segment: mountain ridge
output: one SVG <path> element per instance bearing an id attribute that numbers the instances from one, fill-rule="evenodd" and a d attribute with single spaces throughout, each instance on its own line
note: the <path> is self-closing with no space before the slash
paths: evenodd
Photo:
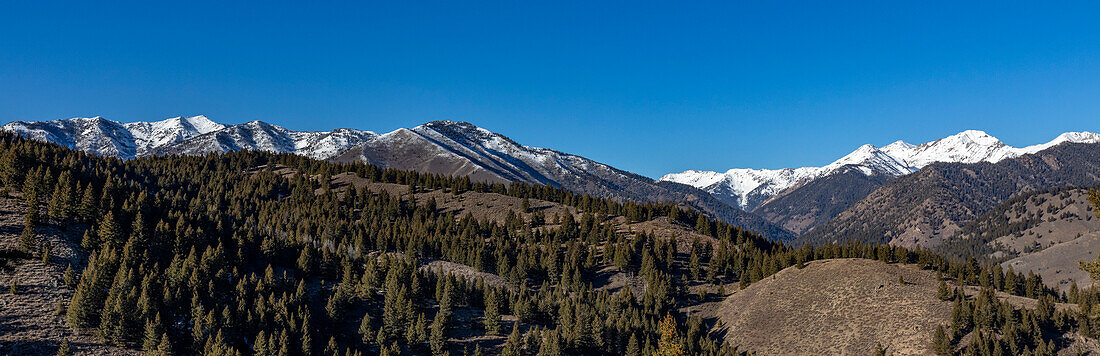
<path id="1" fill-rule="evenodd" d="M 466 122 L 452 121 L 433 121 L 411 128 L 402 128 L 382 134 L 362 130 L 340 129 L 329 131 L 295 131 L 261 121 L 252 121 L 236 125 L 211 124 L 195 119 L 200 125 L 183 125 L 190 120 L 167 120 L 124 124 L 98 117 L 66 119 L 32 123 L 16 121 L 5 125 L 0 129 L 92 153 L 126 159 L 162 155 L 198 155 L 243 150 L 256 150 L 303 155 L 311 158 L 345 163 L 361 161 L 384 167 L 447 175 L 466 176 L 477 181 L 536 183 L 559 187 L 596 197 L 622 200 L 679 202 L 693 206 L 723 220 L 763 234 L 775 240 L 790 241 L 795 235 L 759 217 L 731 206 L 694 187 L 671 182 L 661 182 L 579 156 L 545 148 L 524 146 L 505 136 Z M 204 127 L 204 130 L 149 130 L 153 127 L 172 128 Z M 139 140 L 135 137 L 167 138 L 139 141 L 149 147 L 137 149 Z M 129 127 L 143 128 L 137 136 Z"/>
<path id="2" fill-rule="evenodd" d="M 1035 153 L 1065 142 L 1084 143 L 1100 143 L 1100 134 L 1089 132 L 1066 132 L 1048 142 L 1019 148 L 1006 145 L 998 139 L 980 130 L 967 130 L 957 134 L 929 142 L 913 145 L 900 140 L 880 148 L 870 144 L 862 145 L 854 151 L 825 166 L 775 169 L 758 169 L 736 168 L 723 172 L 692 170 L 664 175 L 657 180 L 677 182 L 694 186 L 717 195 L 724 201 L 739 201 L 742 209 L 752 211 L 765 204 L 768 200 L 801 183 L 823 177 L 838 171 L 843 167 L 851 165 L 868 175 L 883 175 L 895 177 L 910 174 L 930 164 L 938 162 L 957 163 L 997 162 L 1031 153 Z"/>

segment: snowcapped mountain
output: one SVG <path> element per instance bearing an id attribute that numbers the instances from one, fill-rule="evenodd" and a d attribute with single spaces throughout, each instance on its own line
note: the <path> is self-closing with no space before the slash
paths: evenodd
<path id="1" fill-rule="evenodd" d="M 720 218 L 777 240 L 792 240 L 795 235 L 759 217 L 728 205 L 706 192 L 687 185 L 656 181 L 575 155 L 544 148 L 524 146 L 504 136 L 465 122 L 434 121 L 409 129 L 404 128 L 380 135 L 373 132 L 348 129 L 328 131 L 295 131 L 260 121 L 253 121 L 237 125 L 218 124 L 202 116 L 173 118 L 155 122 L 122 123 L 101 118 L 78 118 L 39 122 L 11 122 L 0 129 L 19 133 L 34 139 L 52 142 L 91 153 L 128 159 L 156 155 L 196 155 L 243 150 L 259 150 L 303 155 L 311 158 L 347 162 L 366 162 L 385 167 L 450 175 L 469 176 L 473 181 L 522 182 L 551 185 L 594 196 L 637 201 L 684 202 Z"/>
<path id="2" fill-rule="evenodd" d="M 791 188 L 805 184 L 810 181 L 839 172 L 846 167 L 853 168 L 869 176 L 881 175 L 895 177 L 909 174 L 935 162 L 956 163 L 995 162 L 1037 152 L 1065 142 L 1084 143 L 1100 143 L 1100 134 L 1088 132 L 1071 132 L 1062 134 L 1050 142 L 1019 148 L 1006 145 L 998 139 L 982 131 L 968 130 L 945 138 L 918 145 L 898 141 L 881 148 L 871 145 L 863 145 L 851 153 L 823 167 L 809 167 L 773 170 L 761 169 L 732 169 L 723 173 L 719 172 L 690 170 L 685 172 L 665 175 L 659 180 L 686 184 L 708 191 L 721 200 L 735 204 L 745 210 L 755 210 L 770 199 Z"/>
<path id="3" fill-rule="evenodd" d="M 246 149 L 299 154 L 318 159 L 327 159 L 350 147 L 377 136 L 374 132 L 346 129 L 316 132 L 294 131 L 259 121 L 230 126 L 214 122 L 203 116 L 176 117 L 154 122 L 142 122 L 122 123 L 100 117 L 63 119 L 41 122 L 31 122 L 17 121 L 6 124 L 0 130 L 12 131 L 34 139 L 51 142 L 90 153 L 127 159 L 166 154 L 201 154 Z"/>
<path id="4" fill-rule="evenodd" d="M 582 175 L 605 174 L 610 176 L 630 174 L 581 157 L 548 149 L 521 145 L 504 136 L 465 122 L 443 121 L 434 121 L 409 129 L 399 129 L 382 135 L 342 154 L 336 159 L 341 160 L 355 159 L 391 167 L 401 167 L 424 171 L 433 166 L 449 166 L 442 171 L 457 171 L 487 180 L 503 182 L 518 181 L 541 184 L 555 184 L 563 178 Z M 415 162 L 427 165 L 407 166 Z M 444 164 L 444 162 L 461 162 L 457 164 Z"/>
<path id="5" fill-rule="evenodd" d="M 348 148 L 375 137 L 379 135 L 369 131 L 346 129 L 338 129 L 331 131 L 295 131 L 260 121 L 253 121 L 243 124 L 231 126 L 194 137 L 188 140 L 160 147 L 152 154 L 161 155 L 170 154 L 193 155 L 212 153 L 221 153 L 247 149 L 283 153 L 293 153 L 316 159 L 326 159 L 332 157 Z"/>
<path id="6" fill-rule="evenodd" d="M 465 122 L 434 121 L 409 129 L 400 129 L 377 136 L 345 151 L 330 160 L 341 162 L 366 162 L 385 167 L 432 173 L 470 176 L 474 181 L 521 182 L 550 185 L 598 197 L 639 201 L 685 202 L 727 221 L 761 233 L 774 239 L 786 240 L 792 238 L 792 234 L 755 215 L 744 212 L 720 201 L 710 194 L 690 186 L 668 182 L 660 182 L 579 156 L 545 148 L 524 146 L 504 136 Z"/>
<path id="7" fill-rule="evenodd" d="M 203 116 L 196 116 L 192 117 L 177 117 L 155 122 L 139 122 L 122 124 L 131 134 L 134 139 L 136 149 L 135 156 L 143 156 L 149 154 L 155 149 L 184 141 L 196 136 L 223 129 L 227 126 L 216 123 Z"/>

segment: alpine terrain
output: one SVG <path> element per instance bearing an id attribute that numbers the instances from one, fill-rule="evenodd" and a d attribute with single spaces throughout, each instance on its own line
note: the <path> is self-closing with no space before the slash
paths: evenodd
<path id="1" fill-rule="evenodd" d="M 197 155 L 245 150 L 295 154 L 342 163 L 365 162 L 383 167 L 447 175 L 468 176 L 472 181 L 515 182 L 550 185 L 593 196 L 621 200 L 678 202 L 694 206 L 723 220 L 763 234 L 772 239 L 790 241 L 795 235 L 759 217 L 727 204 L 700 189 L 672 182 L 657 181 L 579 156 L 544 148 L 523 146 L 504 136 L 465 122 L 434 121 L 409 129 L 402 128 L 381 135 L 368 131 L 341 129 L 330 131 L 295 131 L 260 121 L 253 121 L 237 125 L 217 124 L 202 116 L 188 118 L 174 118 L 156 122 L 119 123 L 98 117 L 66 119 L 43 122 L 12 122 L 0 128 L 32 138 L 96 154 L 126 159 L 162 155 Z"/>
<path id="2" fill-rule="evenodd" d="M 665 175 L 658 180 L 687 184 L 709 192 L 719 199 L 760 215 L 796 233 L 802 233 L 827 221 L 893 178 L 913 173 L 933 163 L 961 163 L 996 162 L 1042 151 L 1063 143 L 1100 143 L 1100 134 L 1088 132 L 1067 132 L 1046 143 L 1019 148 L 1006 145 L 998 139 L 982 131 L 969 130 L 942 139 L 917 145 L 899 141 L 880 147 L 868 144 L 825 166 L 778 169 L 732 169 L 726 172 L 690 171 Z"/>

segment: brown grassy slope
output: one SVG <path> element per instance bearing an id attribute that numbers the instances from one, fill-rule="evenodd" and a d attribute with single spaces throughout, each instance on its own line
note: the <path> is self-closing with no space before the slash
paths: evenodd
<path id="1" fill-rule="evenodd" d="M 1092 283 L 1086 274 L 1078 268 L 1077 261 L 1094 259 L 1100 250 L 1100 218 L 1095 217 L 1096 211 L 1088 202 L 1086 188 L 1067 187 L 1027 193 L 1015 196 L 994 208 L 963 228 L 959 235 L 953 237 L 940 247 L 945 251 L 958 256 L 975 255 L 988 255 L 995 258 L 1007 257 L 1012 259 L 1002 264 L 1023 272 L 1031 270 L 1041 275 L 1047 285 L 1067 290 L 1074 280 L 1081 288 Z"/>
<path id="2" fill-rule="evenodd" d="M 1010 253 L 1031 253 L 1059 243 L 1070 241 L 1090 232 L 1100 231 L 1100 221 L 1087 198 L 1087 188 L 1063 188 L 1017 196 L 993 209 L 966 227 L 959 237 L 964 238 L 979 237 L 990 242 L 991 247 Z"/>
<path id="3" fill-rule="evenodd" d="M 1058 243 L 1036 252 L 1024 254 L 1003 263 L 1004 268 L 1010 266 L 1017 271 L 1026 271 L 1030 270 L 1041 276 L 1045 285 L 1055 287 L 1067 292 L 1074 281 L 1081 289 L 1093 285 L 1093 281 L 1086 272 L 1079 268 L 1078 261 L 1094 260 L 1100 250 L 1100 231 L 1095 231 L 1069 241 Z"/>
<path id="4" fill-rule="evenodd" d="M 76 265 L 82 265 L 82 251 L 75 242 L 81 232 L 64 232 L 52 226 L 38 226 L 37 231 L 39 236 L 51 244 L 53 251 L 49 264 L 43 264 L 39 258 L 19 258 L 12 261 L 13 270 L 0 272 L 0 281 L 4 289 L 0 292 L 0 354 L 25 355 L 53 355 L 62 339 L 68 339 L 74 351 L 79 354 L 108 355 L 130 355 L 138 352 L 103 345 L 92 335 L 74 333 L 61 316 L 56 315 L 58 301 L 62 299 L 67 304 L 72 294 L 72 289 L 65 285 L 62 278 L 66 266 L 71 262 L 79 278 L 80 268 Z M 23 228 L 25 206 L 16 199 L 0 196 L 0 250 L 15 250 L 18 245 L 18 238 Z M 15 296 L 8 293 L 8 289 L 13 280 L 18 284 L 18 292 Z"/>
<path id="5" fill-rule="evenodd" d="M 922 270 L 913 265 L 888 264 L 877 261 L 861 259 L 838 259 L 811 262 L 802 269 L 791 267 L 739 291 L 708 312 L 719 318 L 727 341 L 743 350 L 769 355 L 871 355 L 879 342 L 893 355 L 931 354 L 931 337 L 936 325 L 948 323 L 952 304 L 936 299 L 939 282 L 933 272 Z M 904 284 L 899 283 L 899 276 L 904 279 Z"/>

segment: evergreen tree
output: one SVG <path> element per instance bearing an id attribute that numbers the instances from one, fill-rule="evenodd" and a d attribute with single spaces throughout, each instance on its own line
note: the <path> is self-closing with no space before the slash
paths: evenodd
<path id="1" fill-rule="evenodd" d="M 499 294 L 494 291 L 490 291 L 485 301 L 484 319 L 483 321 L 486 332 L 490 335 L 495 335 L 499 334 L 501 325 L 500 324 L 500 307 Z"/>
<path id="2" fill-rule="evenodd" d="M 361 320 L 360 325 L 358 330 L 362 343 L 366 345 L 370 345 L 374 336 L 371 328 L 371 324 L 372 320 L 368 311 Z"/>
<path id="3" fill-rule="evenodd" d="M 9 144 L 0 156 L 0 179 L 2 179 L 4 185 L 8 187 L 16 188 L 22 183 L 22 179 L 25 169 L 22 161 L 13 147 Z"/>
<path id="4" fill-rule="evenodd" d="M 301 249 L 301 252 L 297 260 L 297 266 L 304 274 L 309 275 L 314 272 L 314 267 L 316 263 L 315 258 L 313 255 L 313 248 L 310 246 L 306 246 Z"/>
<path id="5" fill-rule="evenodd" d="M 174 350 L 171 342 L 167 334 L 168 333 L 162 334 L 160 343 L 157 348 L 156 353 L 157 356 L 171 356 L 176 354 Z"/>
<path id="6" fill-rule="evenodd" d="M 936 329 L 933 336 L 933 347 L 936 354 L 941 356 L 952 355 L 954 352 L 951 342 L 951 339 L 949 338 L 942 325 L 938 325 Z"/>
<path id="7" fill-rule="evenodd" d="M 624 355 L 629 356 L 642 356 L 642 351 L 639 344 L 636 334 L 631 333 L 629 340 L 627 344 L 626 350 Z"/>
<path id="8" fill-rule="evenodd" d="M 563 355 L 560 342 L 560 338 L 557 330 L 548 330 L 544 332 L 545 335 L 537 356 L 558 356 Z"/>
<path id="9" fill-rule="evenodd" d="M 76 277 L 71 264 L 69 264 L 66 269 L 63 275 L 63 282 L 68 286 L 72 287 L 76 285 L 77 281 Z"/>
<path id="10" fill-rule="evenodd" d="M 661 322 L 658 327 L 660 338 L 655 355 L 662 356 L 683 355 L 684 353 L 682 345 L 681 345 L 676 327 L 676 323 L 671 314 L 667 314 L 665 318 Z"/>
<path id="11" fill-rule="evenodd" d="M 32 218 L 32 214 L 28 213 L 26 216 L 23 230 L 19 238 L 19 246 L 22 251 L 29 253 L 34 253 L 39 244 L 39 239 L 35 231 Z"/>
<path id="12" fill-rule="evenodd" d="M 68 339 L 62 339 L 56 354 L 58 356 L 72 356 L 73 354 L 70 344 Z"/>
<path id="13" fill-rule="evenodd" d="M 947 284 L 945 281 L 941 280 L 938 288 L 937 297 L 941 300 L 948 301 L 954 298 L 953 291 Z"/>
<path id="14" fill-rule="evenodd" d="M 433 355 L 439 356 L 448 355 L 447 347 L 445 318 L 441 313 L 437 313 L 431 325 L 430 337 L 429 342 Z"/>
<path id="15" fill-rule="evenodd" d="M 117 246 L 121 245 L 121 238 L 117 222 L 112 211 L 108 211 L 104 216 L 98 227 L 96 235 L 98 239 L 98 242 L 112 246 Z"/>
<path id="16" fill-rule="evenodd" d="M 504 346 L 501 353 L 502 356 L 521 356 L 521 338 L 518 327 L 518 323 L 514 323 L 513 326 L 512 332 L 510 333 Z"/>
<path id="17" fill-rule="evenodd" d="M 160 316 L 158 315 L 154 320 L 150 320 L 146 323 L 143 336 L 142 349 L 147 352 L 154 352 L 159 348 L 160 336 L 163 332 L 160 325 Z"/>

